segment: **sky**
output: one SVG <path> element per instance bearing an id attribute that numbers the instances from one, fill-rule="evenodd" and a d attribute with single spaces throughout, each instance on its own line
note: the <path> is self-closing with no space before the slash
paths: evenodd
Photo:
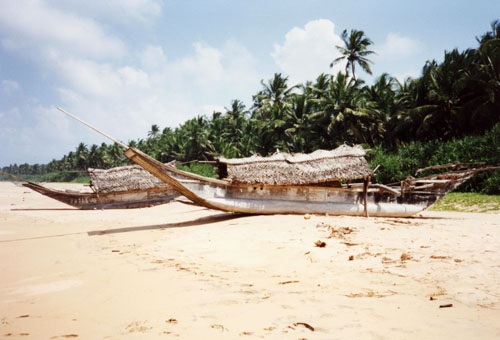
<path id="1" fill-rule="evenodd" d="M 145 137 L 153 124 L 172 128 L 197 115 L 210 115 L 215 111 L 223 111 L 235 99 L 242 100 L 250 108 L 252 96 L 263 87 L 261 82 L 271 79 L 276 72 L 289 77 L 289 86 L 314 79 L 321 73 L 335 74 L 345 66 L 339 63 L 332 69 L 328 64 L 340 54 L 335 47 L 342 44 L 340 36 L 343 30 L 360 29 L 375 43 L 370 47 L 378 54 L 371 57 L 373 77 L 359 71 L 358 76 L 369 83 L 385 72 L 403 80 L 407 77 L 418 77 L 427 60 L 442 60 L 444 52 L 457 48 L 461 50 L 478 46 L 476 38 L 489 30 L 492 21 L 500 18 L 500 0 L 366 0 L 348 1 L 326 0 L 251 0 L 85 0 L 0 0 L 0 167 L 15 163 L 46 163 L 62 157 L 83 141 L 87 146 L 108 141 L 103 137 L 63 115 L 56 108 L 61 107 L 123 142 Z"/>

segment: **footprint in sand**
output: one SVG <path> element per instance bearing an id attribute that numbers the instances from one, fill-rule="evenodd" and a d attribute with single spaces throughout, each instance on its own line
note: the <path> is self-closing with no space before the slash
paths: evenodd
<path id="1" fill-rule="evenodd" d="M 228 330 L 222 325 L 218 324 L 214 324 L 210 326 L 211 328 L 216 329 L 223 331 Z"/>
<path id="2" fill-rule="evenodd" d="M 56 339 L 60 337 L 63 338 L 75 338 L 80 336 L 77 334 L 65 334 L 67 335 L 54 336 L 49 339 Z"/>
<path id="3" fill-rule="evenodd" d="M 144 333 L 152 329 L 152 327 L 150 327 L 146 326 L 146 321 L 134 321 L 127 325 L 125 329 L 126 329 L 128 333 L 130 333 L 139 332 Z"/>
<path id="4" fill-rule="evenodd" d="M 16 336 L 16 334 L 11 333 L 7 333 L 2 336 L 7 337 Z M 28 336 L 31 334 L 29 333 L 21 333 L 17 334 L 17 336 Z"/>

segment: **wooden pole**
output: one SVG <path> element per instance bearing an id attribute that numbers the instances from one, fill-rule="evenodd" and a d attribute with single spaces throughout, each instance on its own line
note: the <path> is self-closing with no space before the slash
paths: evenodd
<path id="1" fill-rule="evenodd" d="M 364 209 L 365 217 L 369 217 L 369 214 L 367 206 L 367 197 L 368 189 L 370 181 L 370 177 L 368 176 L 369 177 L 365 177 L 363 183 L 363 193 L 364 205 Z"/>
<path id="2" fill-rule="evenodd" d="M 0 170 L 0 175 L 1 175 L 12 178 L 12 179 L 17 180 L 23 182 L 29 182 L 28 180 L 24 179 L 8 173 L 1 171 Z"/>
<path id="3" fill-rule="evenodd" d="M 123 143 L 115 139 L 101 131 L 96 128 L 88 123 L 69 113 L 63 109 L 58 107 L 57 109 L 70 117 L 83 124 L 100 134 L 126 149 L 129 149 L 129 147 Z"/>

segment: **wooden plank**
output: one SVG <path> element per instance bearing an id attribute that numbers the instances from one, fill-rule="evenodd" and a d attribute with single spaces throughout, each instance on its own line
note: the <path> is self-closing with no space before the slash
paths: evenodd
<path id="1" fill-rule="evenodd" d="M 364 209 L 365 217 L 369 217 L 368 209 L 367 204 L 367 197 L 368 189 L 370 182 L 370 177 L 368 177 L 364 179 L 363 186 L 363 191 L 364 205 Z"/>
<path id="2" fill-rule="evenodd" d="M 400 191 L 385 185 L 381 184 L 372 184 L 371 186 L 372 188 L 376 188 L 380 189 L 377 191 L 382 192 L 386 192 L 391 194 L 397 197 L 401 196 L 401 192 Z"/>
<path id="3" fill-rule="evenodd" d="M 440 179 L 433 180 L 435 179 L 423 179 L 421 180 L 416 180 L 415 183 L 447 183 L 451 181 L 448 179 L 438 180 Z"/>

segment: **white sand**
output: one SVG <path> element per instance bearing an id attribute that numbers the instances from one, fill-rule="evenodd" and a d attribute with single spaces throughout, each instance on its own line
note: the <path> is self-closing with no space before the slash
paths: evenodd
<path id="1" fill-rule="evenodd" d="M 30 339 L 152 339 L 156 338 L 215 339 L 257 338 L 286 339 L 500 339 L 500 212 L 486 214 L 426 212 L 419 217 L 406 219 L 316 216 L 306 219 L 301 215 L 239 216 L 176 203 L 144 209 L 79 211 L 12 183 L 0 183 L 0 337 Z M 334 233 L 332 238 L 328 225 L 336 229 L 351 228 L 353 233 Z M 58 184 L 51 187 L 78 189 L 78 185 Z M 318 240 L 327 243 L 323 249 L 313 245 Z M 438 308 L 451 303 L 451 308 Z"/>

